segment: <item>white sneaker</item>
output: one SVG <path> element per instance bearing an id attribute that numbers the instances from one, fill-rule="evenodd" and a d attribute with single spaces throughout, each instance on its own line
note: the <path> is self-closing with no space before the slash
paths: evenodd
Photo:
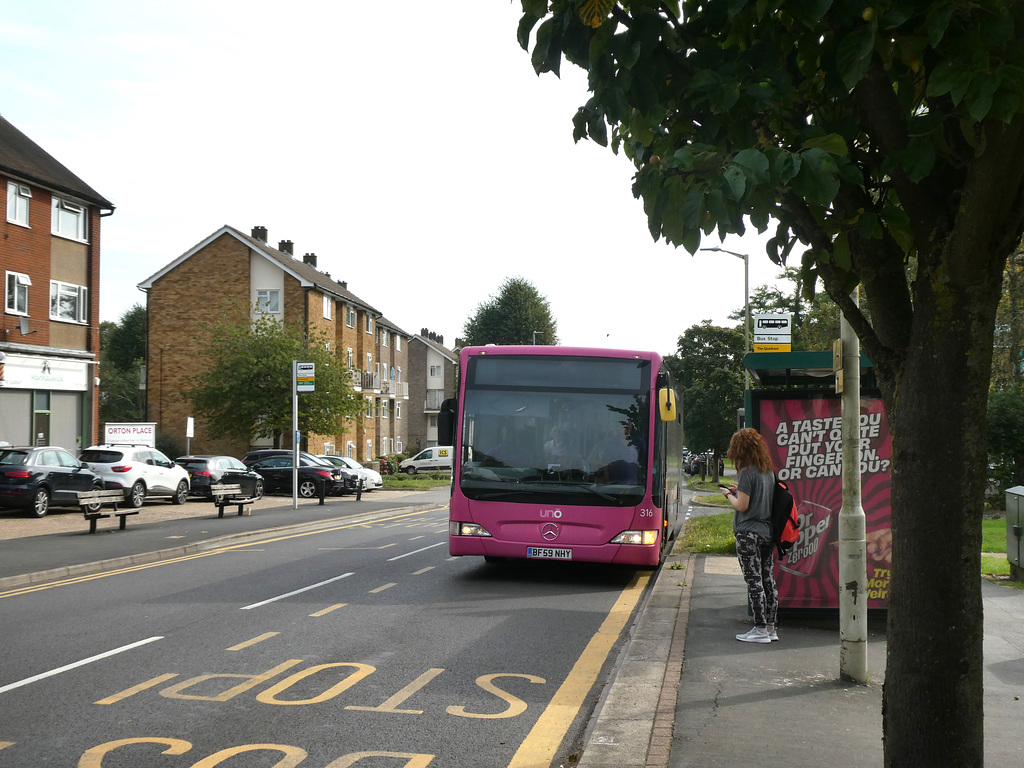
<path id="1" fill-rule="evenodd" d="M 758 627 L 756 626 L 746 633 L 736 635 L 737 640 L 743 642 L 769 644 L 771 641 L 766 627 Z"/>
<path id="2" fill-rule="evenodd" d="M 768 636 L 770 641 L 774 642 L 779 640 L 779 639 L 775 625 L 768 625 L 767 630 Z"/>

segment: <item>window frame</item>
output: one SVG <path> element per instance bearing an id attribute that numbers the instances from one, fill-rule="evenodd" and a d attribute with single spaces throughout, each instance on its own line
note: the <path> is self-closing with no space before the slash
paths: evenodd
<path id="1" fill-rule="evenodd" d="M 9 179 L 7 195 L 7 221 L 30 229 L 30 202 L 32 198 L 32 192 L 29 186 Z M 12 205 L 14 210 L 12 215 Z"/>
<path id="2" fill-rule="evenodd" d="M 260 314 L 277 315 L 281 315 L 281 290 L 274 288 L 267 288 L 263 289 L 256 289 L 255 311 Z M 261 294 L 266 294 L 266 298 L 264 301 Z M 275 300 L 272 305 L 271 298 Z"/>
<path id="3" fill-rule="evenodd" d="M 329 320 L 333 320 L 333 298 L 326 294 L 322 294 L 323 302 L 323 318 Z"/>
<path id="4" fill-rule="evenodd" d="M 29 316 L 29 289 L 32 285 L 30 275 L 9 270 L 5 274 L 5 311 L 9 314 L 24 316 Z M 24 303 L 24 309 L 18 309 L 19 302 L 18 298 L 19 294 L 23 295 Z"/>
<path id="5" fill-rule="evenodd" d="M 85 243 L 89 242 L 88 207 L 72 200 L 53 194 L 51 210 L 51 234 L 63 238 Z M 75 216 L 74 233 L 66 231 L 64 225 L 64 218 L 62 214 Z"/>
<path id="6" fill-rule="evenodd" d="M 50 296 L 49 319 L 53 321 L 64 322 L 84 325 L 88 323 L 88 298 L 89 290 L 86 286 L 82 286 L 57 280 L 50 280 Z M 65 298 L 74 300 L 74 317 L 67 317 L 61 313 L 62 303 L 62 293 Z M 53 311 L 56 305 L 57 311 Z"/>
<path id="7" fill-rule="evenodd" d="M 352 328 L 356 328 L 357 318 L 357 313 L 354 307 L 350 304 L 346 304 L 346 326 Z"/>

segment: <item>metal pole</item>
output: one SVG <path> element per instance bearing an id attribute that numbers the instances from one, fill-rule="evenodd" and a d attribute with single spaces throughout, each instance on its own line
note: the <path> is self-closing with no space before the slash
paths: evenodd
<path id="1" fill-rule="evenodd" d="M 860 359 L 859 340 L 844 316 L 841 316 L 841 331 L 843 384 L 842 396 L 842 484 L 843 492 L 842 507 L 838 516 L 839 538 L 840 679 L 861 683 L 867 683 L 867 628 L 866 523 L 861 501 L 860 400 Z M 851 297 L 856 305 L 859 301 L 859 289 L 855 289 Z"/>
<path id="2" fill-rule="evenodd" d="M 298 509 L 298 473 L 299 451 L 298 410 L 298 393 L 297 384 L 298 360 L 293 361 L 292 380 L 293 418 L 292 422 L 293 430 L 293 465 L 292 469 L 293 509 Z"/>
<path id="3" fill-rule="evenodd" d="M 722 248 L 718 246 L 701 248 L 702 251 L 727 253 L 743 260 L 744 264 L 744 356 L 750 352 L 750 325 L 749 284 L 749 254 L 734 252 Z M 750 380 L 749 373 L 744 362 L 744 382 L 745 390 L 750 390 Z"/>

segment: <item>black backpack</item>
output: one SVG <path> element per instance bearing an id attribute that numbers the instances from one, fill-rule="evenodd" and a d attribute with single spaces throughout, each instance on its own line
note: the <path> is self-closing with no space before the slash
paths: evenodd
<path id="1" fill-rule="evenodd" d="M 775 474 L 771 506 L 771 517 L 772 539 L 781 560 L 791 550 L 799 538 L 799 518 L 796 506 L 795 500 L 786 483 Z"/>

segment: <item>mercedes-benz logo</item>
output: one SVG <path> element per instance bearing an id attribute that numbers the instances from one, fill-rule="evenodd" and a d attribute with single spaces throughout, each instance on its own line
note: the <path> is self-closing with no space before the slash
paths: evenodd
<path id="1" fill-rule="evenodd" d="M 542 527 L 541 532 L 542 537 L 547 541 L 552 541 L 557 538 L 560 532 L 559 526 L 557 524 L 549 522 L 544 524 Z"/>

